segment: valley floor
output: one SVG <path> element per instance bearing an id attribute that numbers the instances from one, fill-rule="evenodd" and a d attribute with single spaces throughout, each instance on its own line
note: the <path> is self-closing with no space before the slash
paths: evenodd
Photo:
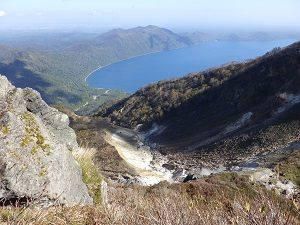
<path id="1" fill-rule="evenodd" d="M 185 167 L 169 170 L 162 165 L 173 164 L 168 156 L 164 156 L 160 154 L 155 150 L 145 144 L 143 137 L 146 135 L 127 129 L 118 127 L 114 130 L 106 131 L 105 140 L 111 145 L 115 147 L 121 157 L 130 165 L 135 169 L 138 176 L 135 177 L 135 183 L 148 186 L 156 184 L 162 181 L 166 181 L 171 183 L 184 181 L 189 175 L 191 179 L 201 178 L 204 176 L 226 172 L 233 171 L 239 174 L 249 176 L 250 181 L 262 184 L 269 190 L 274 190 L 278 193 L 283 193 L 289 198 L 298 193 L 297 186 L 290 181 L 285 179 L 279 179 L 279 174 L 274 170 L 260 166 L 258 162 L 260 158 L 256 157 L 251 158 L 233 167 L 227 168 L 222 165 L 216 165 L 212 168 L 197 167 L 192 169 L 188 167 L 190 165 L 185 165 Z M 290 146 L 284 149 L 291 149 L 297 147 L 299 143 Z M 271 153 L 275 154 L 276 152 Z"/>

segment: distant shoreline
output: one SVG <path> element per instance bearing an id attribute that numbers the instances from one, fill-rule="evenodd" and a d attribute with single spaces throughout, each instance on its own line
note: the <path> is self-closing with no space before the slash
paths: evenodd
<path id="1" fill-rule="evenodd" d="M 200 43 L 199 43 L 191 45 L 175 48 L 165 51 L 166 50 L 161 51 L 157 51 L 143 54 L 135 56 L 120 60 L 113 62 L 103 66 L 101 66 L 97 68 L 90 73 L 85 77 L 85 82 L 88 87 L 93 88 L 95 87 L 91 87 L 87 84 L 87 80 L 89 76 L 98 70 L 99 70 L 106 67 L 111 65 L 115 63 L 117 63 L 128 60 L 139 57 L 148 55 L 157 53 L 170 51 L 174 50 L 188 47 L 198 45 L 206 42 L 202 42 Z M 99 89 L 107 89 L 105 88 L 96 88 Z"/>
<path id="2" fill-rule="evenodd" d="M 88 74 L 85 78 L 85 82 L 87 86 L 87 87 L 92 88 L 98 89 L 113 90 L 112 88 L 98 87 L 92 87 L 87 84 L 87 80 L 91 74 L 107 66 L 120 62 L 143 56 L 150 55 L 155 54 L 153 53 L 171 52 L 174 50 L 190 48 L 191 47 L 199 46 L 205 44 L 215 42 L 220 42 L 217 40 L 214 40 L 210 41 L 204 41 L 196 44 L 175 48 L 169 50 L 157 51 L 152 52 L 134 56 L 124 59 L 113 62 L 110 63 L 103 66 L 100 66 Z M 228 60 L 224 62 L 220 59 L 217 64 L 213 65 L 214 64 L 210 65 L 212 63 L 207 63 L 209 64 L 208 68 L 204 68 L 196 70 L 198 71 L 204 71 L 210 68 L 213 68 L 219 65 L 220 66 L 229 62 L 255 58 L 263 55 L 267 52 L 272 50 L 271 49 L 273 48 L 270 47 L 270 49 L 267 49 L 266 52 L 259 53 L 254 53 L 250 51 L 251 52 L 246 54 L 249 56 L 241 56 L 247 53 L 244 53 L 240 56 L 236 56 L 232 55 Z M 286 40 L 278 40 L 267 41 L 269 44 L 271 46 L 274 41 L 277 42 L 275 43 L 280 42 L 280 43 L 275 45 L 278 47 L 279 46 L 283 46 L 290 45 L 290 43 L 279 44 L 282 43 L 279 41 L 287 42 L 290 40 L 288 39 Z M 246 43 L 248 44 L 252 42 L 255 44 L 257 42 L 257 44 L 261 44 L 262 41 L 242 41 L 238 41 L 238 43 Z M 234 59 L 229 59 L 233 57 L 233 56 L 238 58 L 237 59 L 233 58 Z M 223 42 L 233 43 L 234 42 L 222 41 Z M 132 91 L 126 91 L 124 92 L 132 93 Z M 119 90 L 121 91 L 123 89 L 116 89 L 114 90 Z M 268 45 L 265 46 L 264 42 L 263 44 L 266 48 Z M 184 72 L 187 74 L 190 72 Z M 294 41 L 294 39 L 292 43 L 296 42 Z"/>
<path id="3" fill-rule="evenodd" d="M 103 66 L 101 66 L 94 70 L 85 77 L 85 82 L 88 87 L 88 85 L 86 81 L 89 76 L 98 70 L 99 70 L 106 67 L 111 65 L 115 63 L 117 63 L 131 59 L 143 56 L 152 54 L 160 52 L 164 52 L 162 51 L 157 51 L 155 52 L 147 53 L 140 55 L 135 56 L 120 60 L 107 64 Z"/>

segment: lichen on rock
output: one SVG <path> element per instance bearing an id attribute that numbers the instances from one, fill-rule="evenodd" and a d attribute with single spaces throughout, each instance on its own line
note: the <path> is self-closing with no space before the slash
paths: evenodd
<path id="1" fill-rule="evenodd" d="M 4 76 L 0 76 L 0 200 L 7 201 L 24 198 L 29 199 L 42 206 L 48 206 L 56 204 L 72 205 L 93 203 L 88 193 L 87 187 L 82 180 L 81 169 L 72 156 L 70 150 L 77 147 L 76 137 L 75 133 L 69 126 L 69 120 L 66 115 L 47 105 L 42 99 L 39 93 L 29 88 L 23 89 L 15 88 Z"/>

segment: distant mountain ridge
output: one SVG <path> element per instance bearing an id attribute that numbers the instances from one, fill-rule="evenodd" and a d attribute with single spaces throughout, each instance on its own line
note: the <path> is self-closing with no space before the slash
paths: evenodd
<path id="1" fill-rule="evenodd" d="M 138 27 L 130 29 L 116 29 L 100 35 L 68 33 L 64 34 L 50 34 L 39 32 L 34 36 L 17 37 L 10 41 L 1 36 L 0 40 L 10 45 L 8 46 L 0 46 L 0 72 L 8 77 L 10 81 L 19 87 L 31 87 L 39 91 L 48 104 L 62 105 L 76 111 L 80 114 L 86 114 L 109 100 L 127 96 L 123 91 L 111 90 L 107 93 L 105 89 L 95 89 L 87 87 L 85 80 L 86 76 L 96 69 L 114 62 L 150 53 L 168 50 L 187 46 L 211 40 L 230 40 L 230 37 L 218 34 L 209 34 L 201 32 L 178 34 L 166 29 L 151 25 L 146 27 Z M 250 36 L 242 36 L 234 36 L 240 40 L 249 40 Z"/>
<path id="2" fill-rule="evenodd" d="M 160 28 L 156 26 L 150 25 L 146 27 L 138 27 L 126 30 L 119 28 L 120 29 L 115 29 L 97 37 L 91 39 L 91 43 L 100 45 L 104 43 L 108 44 L 109 46 L 113 46 L 121 39 L 127 38 L 131 39 L 131 41 L 135 39 L 143 41 L 143 44 L 147 44 L 150 48 L 154 48 L 157 46 L 154 44 L 161 45 L 161 43 L 166 44 L 165 50 L 168 50 L 168 45 L 172 46 L 173 43 L 177 48 L 178 44 L 187 45 L 195 44 L 188 38 L 184 37 L 169 30 L 164 28 Z"/>
<path id="3" fill-rule="evenodd" d="M 121 29 L 116 29 L 96 37 L 91 37 L 78 41 L 78 38 L 71 34 L 65 37 L 55 36 L 53 43 L 49 42 L 49 46 L 43 47 L 39 50 L 35 48 L 28 47 L 28 41 L 24 41 L 27 50 L 4 46 L 0 46 L 0 72 L 7 75 L 10 81 L 17 85 L 27 86 L 32 87 L 40 91 L 44 99 L 49 103 L 63 105 L 73 109 L 83 105 L 92 109 L 93 105 L 100 105 L 109 99 L 117 98 L 119 96 L 125 96 L 124 92 L 116 91 L 110 91 L 108 95 L 105 90 L 87 88 L 84 78 L 91 72 L 102 66 L 121 60 L 145 54 L 182 47 L 194 44 L 188 37 L 178 35 L 169 30 L 153 26 L 146 27 L 139 27 L 127 30 Z M 58 38 L 64 41 L 65 45 L 56 42 Z M 41 37 L 38 35 L 38 44 L 42 43 Z M 36 78 L 34 80 L 29 79 L 29 75 Z M 49 39 L 45 39 L 45 46 Z"/>
<path id="4" fill-rule="evenodd" d="M 98 63 L 102 63 L 103 66 L 112 62 L 110 61 L 116 60 L 120 60 L 136 56 L 154 52 L 163 51 L 183 47 L 194 44 L 188 37 L 184 37 L 174 33 L 172 31 L 154 26 L 149 26 L 145 27 L 138 27 L 126 30 L 122 29 L 115 29 L 113 30 L 93 38 L 76 43 L 65 48 L 64 51 L 79 51 L 89 53 L 92 51 L 94 55 L 99 59 Z M 100 57 L 104 55 L 106 57 Z"/>

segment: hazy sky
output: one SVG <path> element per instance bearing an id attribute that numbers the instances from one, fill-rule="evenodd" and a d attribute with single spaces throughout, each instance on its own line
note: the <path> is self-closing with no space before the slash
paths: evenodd
<path id="1" fill-rule="evenodd" d="M 96 27 L 105 29 L 120 28 L 129 28 L 137 26 L 155 25 L 168 28 L 172 28 L 185 30 L 218 29 L 236 28 L 251 29 L 283 29 L 287 28 L 292 29 L 300 29 L 300 0 L 0 0 L 0 28 L 27 28 L 58 27 L 63 28 L 67 27 L 82 28 Z"/>

